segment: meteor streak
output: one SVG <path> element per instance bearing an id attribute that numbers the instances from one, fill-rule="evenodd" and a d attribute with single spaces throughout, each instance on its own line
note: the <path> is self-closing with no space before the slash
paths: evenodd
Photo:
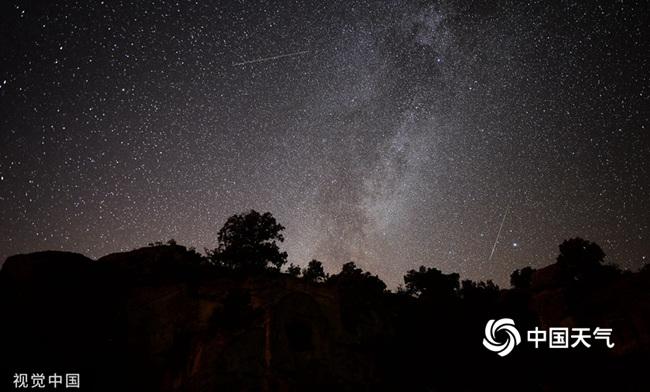
<path id="1" fill-rule="evenodd" d="M 238 66 L 255 63 L 270 61 L 282 58 L 299 56 L 305 54 L 309 52 L 307 49 L 306 51 L 302 51 L 291 53 L 279 55 L 268 57 L 254 59 L 236 63 L 231 64 L 234 66 Z"/>
<path id="2" fill-rule="evenodd" d="M 489 257 L 487 262 L 491 261 L 491 257 L 492 258 L 496 248 L 504 223 L 508 213 L 509 207 L 510 206 L 508 206 L 502 219 L 496 238 Z"/>

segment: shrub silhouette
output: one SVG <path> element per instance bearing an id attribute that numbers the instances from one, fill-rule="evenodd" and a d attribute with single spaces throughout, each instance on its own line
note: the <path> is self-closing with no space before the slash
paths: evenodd
<path id="1" fill-rule="evenodd" d="M 326 280 L 327 276 L 324 271 L 322 263 L 320 261 L 313 259 L 308 264 L 307 268 L 303 269 L 302 274 L 304 279 L 308 281 L 315 282 L 322 282 Z"/>
<path id="2" fill-rule="evenodd" d="M 301 269 L 299 265 L 296 265 L 292 263 L 288 266 L 287 270 L 287 274 L 294 277 L 299 277 L 301 273 Z"/>

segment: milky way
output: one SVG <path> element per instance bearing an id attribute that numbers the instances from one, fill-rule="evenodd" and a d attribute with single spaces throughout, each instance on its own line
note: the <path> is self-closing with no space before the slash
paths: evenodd
<path id="1" fill-rule="evenodd" d="M 512 270 L 528 265 L 539 267 L 553 262 L 562 239 L 579 236 L 598 242 L 612 261 L 626 268 L 639 268 L 650 254 L 649 163 L 650 154 L 647 5 L 640 2 L 431 2 L 214 2 L 53 2 L 29 3 L 9 1 L 2 4 L 0 74 L 0 256 L 46 249 L 66 249 L 95 257 L 171 238 L 198 249 L 215 247 L 217 231 L 228 216 L 251 209 L 272 212 L 286 228 L 285 247 L 293 263 L 304 264 L 313 257 L 322 260 L 331 273 L 350 259 L 396 286 L 406 270 L 422 264 L 473 279 L 492 279 L 505 286 Z M 491 261 L 490 253 L 506 209 L 508 213 Z"/>

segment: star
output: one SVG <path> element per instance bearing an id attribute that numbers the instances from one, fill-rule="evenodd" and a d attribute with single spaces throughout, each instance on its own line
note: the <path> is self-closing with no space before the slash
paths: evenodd
<path id="1" fill-rule="evenodd" d="M 647 201 L 650 178 L 646 140 L 648 74 L 644 68 L 648 25 L 637 2 L 534 6 L 500 1 L 485 7 L 466 7 L 454 2 L 356 1 L 309 4 L 297 8 L 288 3 L 226 2 L 217 8 L 209 1 L 151 3 L 128 0 L 119 4 L 60 6 L 43 9 L 38 3 L 15 6 L 0 14 L 0 33 L 5 38 L 0 57 L 0 220 L 7 235 L 0 237 L 0 262 L 12 254 L 64 247 L 94 257 L 170 239 L 201 249 L 215 247 L 218 228 L 232 215 L 252 209 L 271 212 L 286 229 L 284 248 L 295 265 L 319 259 L 330 273 L 352 260 L 396 288 L 407 270 L 423 265 L 461 274 L 463 279 L 492 280 L 506 287 L 513 269 L 554 263 L 560 240 L 578 235 L 602 245 L 609 261 L 631 269 L 640 268 L 650 250 Z M 510 209 L 501 238 L 496 235 L 506 209 Z M 558 19 L 566 24 L 538 23 Z M 486 262 L 498 239 L 490 264 Z"/>

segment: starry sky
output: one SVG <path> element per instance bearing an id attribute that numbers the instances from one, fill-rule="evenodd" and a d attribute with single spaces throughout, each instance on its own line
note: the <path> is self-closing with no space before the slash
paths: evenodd
<path id="1" fill-rule="evenodd" d="M 640 1 L 574 1 L 338 1 L 312 2 L 104 1 L 2 1 L 0 20 L 0 257 L 46 249 L 66 249 L 95 257 L 171 238 L 198 249 L 216 247 L 216 234 L 229 215 L 252 209 L 271 212 L 286 228 L 284 247 L 292 263 L 303 264 L 315 257 L 332 273 L 350 259 L 395 286 L 407 270 L 423 264 L 473 279 L 491 279 L 505 287 L 514 268 L 552 264 L 560 241 L 578 235 L 601 244 L 609 261 L 636 270 L 650 257 L 649 76 L 648 6 Z"/>

